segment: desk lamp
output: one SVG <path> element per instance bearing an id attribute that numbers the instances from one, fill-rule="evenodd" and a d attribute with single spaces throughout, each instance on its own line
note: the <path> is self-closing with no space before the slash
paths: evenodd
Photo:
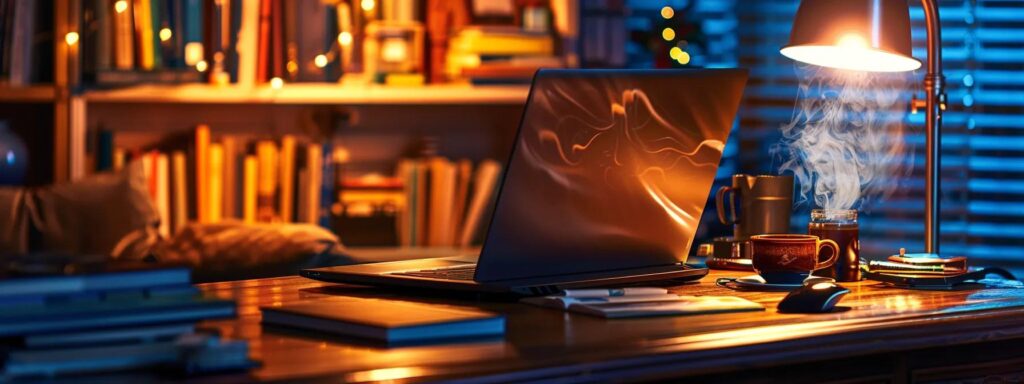
<path id="1" fill-rule="evenodd" d="M 877 72 L 898 72 L 911 71 L 920 67 L 922 63 L 912 57 L 911 32 L 907 0 L 802 0 L 793 23 L 789 43 L 780 50 L 781 54 L 795 60 L 820 66 L 849 70 Z M 925 99 L 921 100 L 914 96 L 911 107 L 914 112 L 923 107 L 926 113 L 925 253 L 939 254 L 939 175 L 941 114 L 945 107 L 944 77 L 941 71 L 941 39 L 937 0 L 921 0 L 924 10 L 927 33 L 927 71 L 924 77 Z"/>

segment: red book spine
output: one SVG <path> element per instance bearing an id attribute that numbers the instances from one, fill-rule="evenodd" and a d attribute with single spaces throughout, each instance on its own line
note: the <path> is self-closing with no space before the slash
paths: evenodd
<path id="1" fill-rule="evenodd" d="M 272 77 L 284 78 L 283 72 L 284 66 L 283 60 L 285 56 L 283 45 L 283 7 L 282 0 L 271 0 L 273 8 L 272 10 L 271 33 L 271 40 L 272 46 L 270 52 L 272 56 Z"/>
<path id="2" fill-rule="evenodd" d="M 257 82 L 265 82 L 269 77 L 268 65 L 270 58 L 270 43 L 272 0 L 260 0 L 260 13 L 257 62 L 257 73 L 256 71 Z"/>

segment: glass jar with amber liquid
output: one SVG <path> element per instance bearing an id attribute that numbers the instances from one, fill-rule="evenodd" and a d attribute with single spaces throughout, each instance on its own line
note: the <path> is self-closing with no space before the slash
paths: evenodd
<path id="1" fill-rule="evenodd" d="M 858 214 L 857 210 L 835 209 L 814 209 L 811 213 L 811 217 L 808 227 L 808 234 L 817 236 L 822 239 L 828 239 L 836 242 L 840 253 L 837 257 L 834 266 L 813 272 L 814 276 L 830 277 L 842 282 L 860 281 L 859 258 L 859 225 L 857 220 Z M 822 254 L 823 259 L 832 255 Z"/>

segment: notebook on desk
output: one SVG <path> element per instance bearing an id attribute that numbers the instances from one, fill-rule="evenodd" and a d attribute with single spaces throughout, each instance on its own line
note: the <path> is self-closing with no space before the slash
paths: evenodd
<path id="1" fill-rule="evenodd" d="M 331 333 L 338 335 L 383 341 L 389 343 L 402 343 L 504 335 L 505 316 L 477 310 L 390 300 L 349 298 L 329 298 L 276 307 L 261 307 L 263 324 Z"/>

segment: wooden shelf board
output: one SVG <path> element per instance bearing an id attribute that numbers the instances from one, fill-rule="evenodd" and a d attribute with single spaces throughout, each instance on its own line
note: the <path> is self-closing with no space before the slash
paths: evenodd
<path id="1" fill-rule="evenodd" d="M 0 86 L 0 102 L 53 102 L 56 98 L 56 91 L 54 86 L 50 85 L 31 85 L 33 86 L 16 87 L 4 86 Z"/>
<path id="2" fill-rule="evenodd" d="M 476 86 L 462 85 L 434 85 L 418 87 L 346 86 L 332 84 L 296 83 L 286 85 L 279 89 L 263 86 L 252 88 L 198 84 L 174 85 L 145 85 L 113 90 L 93 90 L 85 93 L 86 101 L 92 103 L 166 103 L 189 104 L 280 104 L 291 105 L 314 104 L 387 105 L 495 104 L 514 105 L 524 105 L 530 88 L 525 85 Z"/>

